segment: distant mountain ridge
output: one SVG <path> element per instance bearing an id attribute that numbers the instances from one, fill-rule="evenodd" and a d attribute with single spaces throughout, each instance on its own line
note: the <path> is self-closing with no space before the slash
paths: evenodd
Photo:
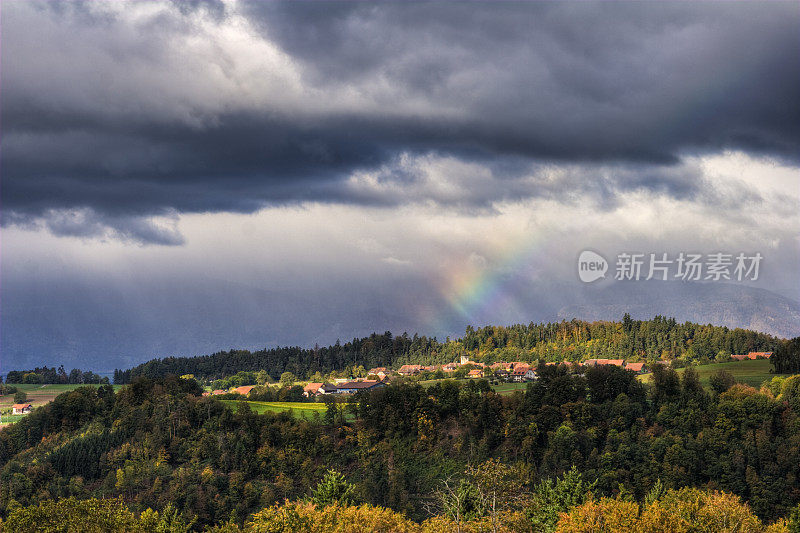
<path id="1" fill-rule="evenodd" d="M 800 336 L 800 303 L 764 289 L 720 283 L 642 282 L 619 282 L 594 290 L 587 290 L 581 293 L 581 303 L 563 306 L 557 313 L 558 318 L 567 320 L 577 318 L 590 321 L 601 320 L 614 320 L 627 311 L 633 318 L 645 319 L 659 314 L 674 317 L 679 321 L 718 325 L 733 328 L 737 327 L 766 333 L 785 338 Z"/>
<path id="2" fill-rule="evenodd" d="M 129 368 L 156 357 L 207 354 L 234 348 L 256 349 L 273 346 L 301 346 L 305 348 L 368 336 L 372 331 L 414 332 L 439 339 L 461 337 L 467 325 L 548 323 L 562 319 L 618 320 L 627 312 L 639 320 L 661 315 L 695 323 L 747 328 L 787 338 L 800 336 L 800 304 L 770 291 L 737 284 L 711 283 L 601 281 L 594 283 L 536 281 L 514 276 L 500 287 L 511 304 L 475 306 L 464 313 L 454 309 L 438 292 L 420 282 L 400 297 L 389 287 L 338 286 L 326 292 L 315 288 L 271 290 L 210 278 L 198 286 L 195 281 L 154 278 L 140 283 L 117 285 L 85 280 L 68 283 L 43 278 L 32 285 L 3 287 L 0 368 L 1 372 L 44 365 L 89 368 L 102 373 L 118 368 Z M 342 307 L 340 293 L 350 294 L 346 310 Z"/>

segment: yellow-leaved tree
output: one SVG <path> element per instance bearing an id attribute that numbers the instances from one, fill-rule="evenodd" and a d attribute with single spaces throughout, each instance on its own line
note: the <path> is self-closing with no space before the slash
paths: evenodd
<path id="1" fill-rule="evenodd" d="M 790 533 L 789 527 L 782 521 L 770 526 L 764 525 L 738 497 L 729 493 L 691 488 L 669 490 L 656 500 L 645 504 L 641 508 L 636 502 L 608 498 L 592 499 L 562 515 L 555 530 L 560 533 L 712 533 Z"/>

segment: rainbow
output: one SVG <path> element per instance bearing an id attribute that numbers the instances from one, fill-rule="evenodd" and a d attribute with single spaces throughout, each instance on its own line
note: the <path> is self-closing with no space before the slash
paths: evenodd
<path id="1" fill-rule="evenodd" d="M 434 326 L 434 331 L 446 331 L 452 327 L 454 318 L 466 325 L 473 324 L 483 316 L 497 321 L 509 315 L 520 317 L 524 316 L 524 309 L 519 305 L 517 292 L 519 285 L 513 282 L 525 277 L 533 277 L 538 269 L 538 265 L 548 256 L 547 249 L 552 244 L 552 239 L 546 240 L 543 233 L 520 242 L 510 240 L 503 243 L 493 255 L 492 265 L 482 264 L 471 257 L 462 259 L 445 270 L 438 286 L 439 291 L 447 304 L 444 310 L 427 322 Z"/>

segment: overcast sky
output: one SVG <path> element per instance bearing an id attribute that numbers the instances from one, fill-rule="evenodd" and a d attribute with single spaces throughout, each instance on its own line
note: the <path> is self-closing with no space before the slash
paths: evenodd
<path id="1" fill-rule="evenodd" d="M 582 303 L 575 259 L 587 247 L 612 260 L 619 251 L 761 253 L 764 257 L 760 279 L 738 287 L 764 289 L 795 304 L 800 297 L 800 13 L 796 2 L 746 3 L 543 3 L 127 2 L 42 2 L 5 0 L 2 5 L 2 325 L 0 369 L 61 361 L 105 370 L 157 356 L 202 353 L 233 347 L 325 344 L 378 330 L 443 336 L 460 334 L 467 324 L 557 320 L 562 307 Z"/>

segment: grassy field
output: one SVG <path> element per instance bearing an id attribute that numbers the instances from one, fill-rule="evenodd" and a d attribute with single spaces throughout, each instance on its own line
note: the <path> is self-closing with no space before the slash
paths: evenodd
<path id="1" fill-rule="evenodd" d="M 769 380 L 778 375 L 770 373 L 771 366 L 769 360 L 765 359 L 756 359 L 758 360 L 737 361 L 725 363 L 715 363 L 693 367 L 698 371 L 702 386 L 710 388 L 709 380 L 711 375 L 720 370 L 725 370 L 731 373 L 738 382 L 758 388 L 764 381 Z M 527 383 L 501 383 L 491 387 L 500 394 L 511 394 L 516 391 L 525 391 Z M 652 374 L 647 373 L 638 377 L 642 382 L 649 383 L 652 379 Z M 442 380 L 427 380 L 418 382 L 426 388 Z M 458 382 L 465 382 L 469 379 L 459 379 Z M 682 374 L 683 369 L 677 371 Z"/>
<path id="2" fill-rule="evenodd" d="M 516 391 L 523 391 L 527 388 L 527 383 L 506 383 L 502 382 L 496 385 L 491 385 L 492 389 L 499 394 L 503 395 L 510 394 Z M 428 387 L 445 380 L 423 380 L 418 383 L 424 387 Z M 456 379 L 452 378 L 444 378 L 454 380 L 462 384 L 471 381 L 471 379 L 467 378 Z"/>
<path id="3" fill-rule="evenodd" d="M 326 413 L 326 405 L 322 403 L 288 402 L 268 402 L 237 400 L 219 400 L 224 404 L 235 409 L 239 403 L 247 403 L 254 412 L 261 414 L 268 412 L 276 413 L 287 412 L 296 417 L 300 418 L 313 419 L 315 413 L 321 418 Z"/>
<path id="4" fill-rule="evenodd" d="M 46 404 L 50 402 L 57 396 L 65 392 L 68 392 L 84 385 L 72 384 L 10 384 L 20 391 L 24 391 L 28 397 L 25 403 L 30 403 L 35 408 Z M 14 403 L 14 394 L 0 396 L 0 414 L 2 414 L 2 422 L 0 426 L 4 426 L 8 423 L 17 421 L 26 415 L 11 415 L 11 407 Z M 121 388 L 121 385 L 114 385 L 115 389 Z"/>
<path id="5" fill-rule="evenodd" d="M 501 383 L 497 385 L 493 385 L 492 389 L 499 394 L 503 395 L 510 394 L 517 391 L 525 391 L 527 387 L 527 383 L 524 382 L 520 383 L 511 382 L 513 383 Z"/>
<path id="6" fill-rule="evenodd" d="M 0 426 L 5 426 L 11 423 L 16 422 L 28 415 L 11 415 L 4 412 L 0 418 L 2 418 L 2 422 L 0 422 Z"/>
<path id="7" fill-rule="evenodd" d="M 693 367 L 698 373 L 701 383 L 704 387 L 709 388 L 709 380 L 711 375 L 720 370 L 725 370 L 731 373 L 738 382 L 758 388 L 763 381 L 770 380 L 774 377 L 781 374 L 774 374 L 770 373 L 771 366 L 769 360 L 765 359 L 752 360 L 710 364 Z M 652 380 L 652 374 L 644 374 L 639 378 L 643 381 L 647 383 Z M 678 373 L 682 373 L 685 369 L 678 369 Z"/>

